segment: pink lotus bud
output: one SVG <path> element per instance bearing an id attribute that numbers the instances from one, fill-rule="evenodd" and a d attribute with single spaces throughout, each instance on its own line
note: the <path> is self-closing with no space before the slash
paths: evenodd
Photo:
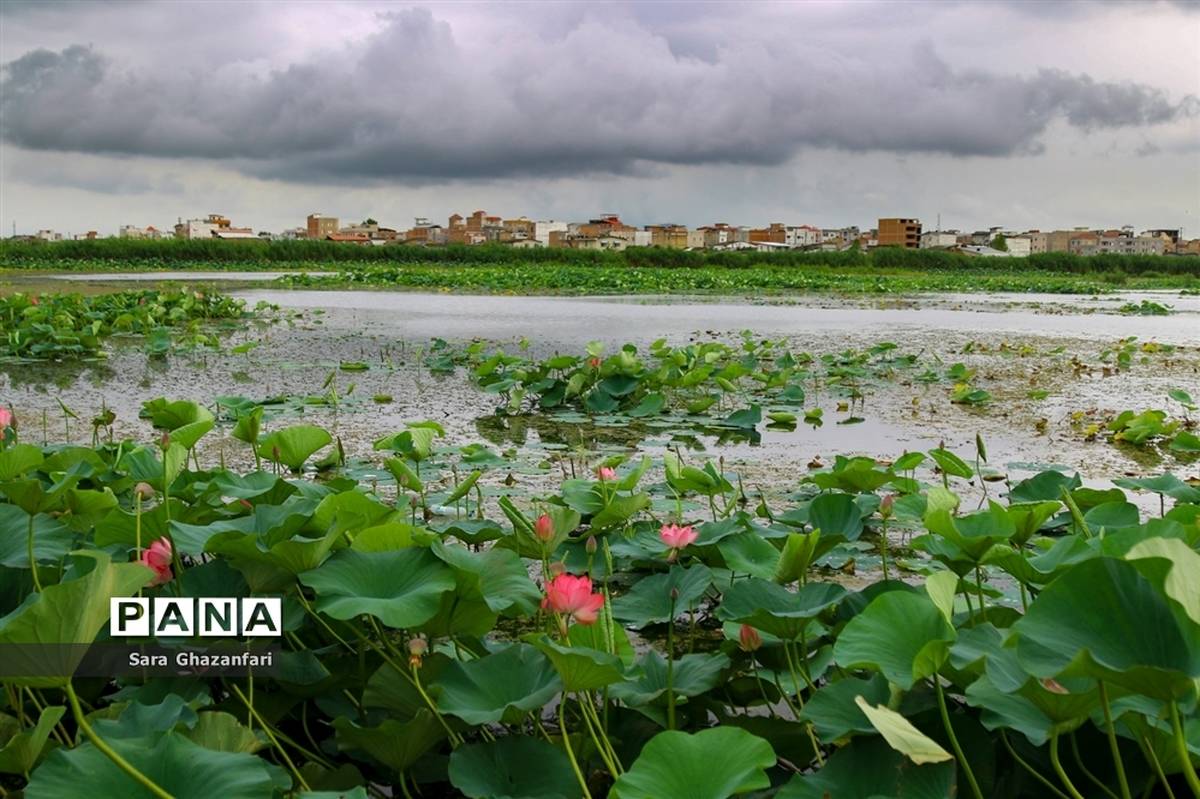
<path id="1" fill-rule="evenodd" d="M 585 551 L 590 555 L 596 554 L 597 548 L 597 543 L 594 535 L 590 535 L 586 540 L 585 545 Z"/>
<path id="2" fill-rule="evenodd" d="M 882 498 L 879 510 L 881 517 L 886 520 L 892 516 L 895 499 L 895 494 L 889 494 Z"/>
<path id="3" fill-rule="evenodd" d="M 0 431 L 13 426 L 14 415 L 8 408 L 0 407 Z"/>
<path id="4" fill-rule="evenodd" d="M 552 579 L 565 572 L 565 567 L 563 563 L 558 561 L 548 563 L 548 572 Z"/>
<path id="5" fill-rule="evenodd" d="M 147 482 L 138 482 L 134 488 L 134 496 L 144 501 L 153 498 L 155 491 Z"/>
<path id="6" fill-rule="evenodd" d="M 746 652 L 753 652 L 759 649 L 762 645 L 762 638 L 758 631 L 754 628 L 746 624 L 742 624 L 739 631 L 739 647 Z"/>
<path id="7" fill-rule="evenodd" d="M 534 534 L 541 542 L 548 543 L 554 538 L 554 526 L 552 518 L 547 514 L 542 514 L 536 521 L 534 525 Z"/>
<path id="8" fill-rule="evenodd" d="M 602 466 L 597 468 L 596 473 L 599 480 L 604 481 L 613 480 L 616 476 L 615 470 L 612 467 Z"/>

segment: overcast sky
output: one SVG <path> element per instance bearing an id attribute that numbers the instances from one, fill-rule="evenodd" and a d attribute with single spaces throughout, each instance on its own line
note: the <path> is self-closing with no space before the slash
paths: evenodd
<path id="1" fill-rule="evenodd" d="M 1200 236 L 1200 2 L 579 3 L 434 4 L 301 2 L 0 2 L 0 225 L 5 234 L 45 228 L 112 233 L 123 223 L 160 226 L 217 211 L 257 230 L 299 226 L 310 211 L 408 228 L 414 216 L 444 217 L 480 209 L 503 215 L 576 220 L 611 210 L 638 225 L 658 222 L 760 224 L 772 221 L 871 227 L 878 216 L 917 216 L 931 229 L 939 213 L 945 228 L 1178 227 Z"/>

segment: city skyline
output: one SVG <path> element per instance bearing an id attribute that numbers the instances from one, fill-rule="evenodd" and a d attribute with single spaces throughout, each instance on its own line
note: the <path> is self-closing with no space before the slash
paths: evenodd
<path id="1" fill-rule="evenodd" d="M 912 216 L 956 228 L 1180 227 L 1196 231 L 1200 187 L 1200 5 L 1195 3 L 1037 4 L 567 4 L 82 4 L 0 3 L 0 224 L 5 233 L 46 228 L 115 231 L 120 224 L 162 224 L 217 211 L 269 230 L 285 229 L 313 210 L 406 225 L 414 217 L 444 218 L 458 209 L 493 208 L 538 219 L 582 219 L 612 209 L 637 225 L 792 222 L 828 227 L 865 223 L 881 216 Z M 180 24 L 208 15 L 212 24 Z"/>

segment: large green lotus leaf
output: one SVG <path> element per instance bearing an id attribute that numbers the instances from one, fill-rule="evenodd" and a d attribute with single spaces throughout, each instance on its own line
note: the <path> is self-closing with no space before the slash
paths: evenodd
<path id="1" fill-rule="evenodd" d="M 213 414 L 207 409 L 194 402 L 182 400 L 169 402 L 162 397 L 143 403 L 141 417 L 149 418 L 154 428 L 168 431 L 172 442 L 177 443 L 189 450 L 193 448 L 201 437 L 213 428 L 214 422 Z"/>
<path id="2" fill-rule="evenodd" d="M 831 743 L 856 732 L 865 733 L 873 731 L 873 727 L 856 703 L 856 698 L 861 696 L 876 704 L 887 703 L 890 693 L 886 678 L 879 674 L 873 674 L 867 679 L 849 677 L 824 685 L 816 691 L 804 706 L 800 718 L 811 722 L 818 737 L 823 743 Z"/>
<path id="3" fill-rule="evenodd" d="M 1154 477 L 1144 478 L 1119 478 L 1114 480 L 1114 485 L 1137 490 L 1146 490 L 1172 497 L 1178 501 L 1186 503 L 1200 503 L 1200 489 L 1192 486 L 1168 472 Z"/>
<path id="4" fill-rule="evenodd" d="M 475 660 L 451 663 L 438 678 L 437 684 L 441 690 L 437 705 L 441 711 L 456 716 L 472 725 L 497 723 L 512 709 L 521 713 L 539 709 L 563 688 L 553 663 L 542 652 L 526 644 L 514 644 L 504 649 Z"/>
<path id="5" fill-rule="evenodd" d="M 720 682 L 723 674 L 730 664 L 729 658 L 722 654 L 690 654 L 675 658 L 673 668 L 672 687 L 675 694 L 691 697 L 700 695 L 716 687 Z M 634 707 L 647 704 L 665 696 L 667 688 L 667 662 L 656 650 L 650 650 L 641 660 L 641 675 L 635 680 L 613 686 L 611 695 Z"/>
<path id="6" fill-rule="evenodd" d="M 0 482 L 0 493 L 4 494 L 10 502 L 33 514 L 62 509 L 69 494 L 81 478 L 76 474 L 61 475 L 57 481 L 47 487 L 41 478 L 36 475 L 24 478 Z"/>
<path id="7" fill-rule="evenodd" d="M 784 584 L 794 582 L 804 577 L 814 562 L 835 548 L 838 544 L 845 543 L 845 538 L 839 535 L 826 535 L 818 530 L 810 533 L 789 533 L 778 561 L 776 572 L 773 576 L 774 581 Z"/>
<path id="8" fill-rule="evenodd" d="M 1007 507 L 1009 516 L 1013 522 L 1015 530 L 1011 540 L 1017 544 L 1025 544 L 1061 507 L 1061 502 L 1057 501 L 1032 502 L 1011 504 Z"/>
<path id="9" fill-rule="evenodd" d="M 882 705 L 872 705 L 861 695 L 854 700 L 857 706 L 892 748 L 900 752 L 917 765 L 950 761 L 953 756 L 942 747 L 919 730 L 901 714 Z"/>
<path id="10" fill-rule="evenodd" d="M 464 547 L 436 542 L 432 548 L 434 554 L 456 570 L 458 581 L 457 598 L 464 600 L 482 600 L 492 611 L 531 614 L 537 609 L 541 594 L 530 579 L 525 565 L 514 551 L 495 547 L 482 552 L 472 552 Z"/>
<path id="11" fill-rule="evenodd" d="M 350 490 L 325 496 L 318 504 L 305 528 L 305 532 L 314 537 L 323 535 L 332 528 L 341 531 L 354 531 L 382 524 L 398 516 L 395 509 L 383 503 L 373 496 L 358 490 Z"/>
<path id="12" fill-rule="evenodd" d="M 332 438 L 328 431 L 313 425 L 297 425 L 275 431 L 262 438 L 256 450 L 260 456 L 270 461 L 281 464 L 294 471 L 298 471 L 309 457 L 332 442 Z"/>
<path id="13" fill-rule="evenodd" d="M 195 724 L 189 729 L 180 730 L 180 734 L 197 744 L 211 750 L 236 753 L 240 752 L 253 753 L 263 748 L 267 742 L 229 713 L 217 711 L 200 713 Z"/>
<path id="14" fill-rule="evenodd" d="M 835 583 L 810 582 L 794 592 L 776 583 L 755 578 L 736 580 L 725 593 L 716 615 L 722 620 L 746 624 L 782 639 L 791 640 L 798 638 L 813 619 L 834 606 L 846 595 L 845 588 Z"/>
<path id="15" fill-rule="evenodd" d="M 0 504 L 0 565 L 23 569 L 29 569 L 27 542 L 29 515 L 16 505 Z M 57 562 L 69 551 L 76 537 L 69 528 L 59 520 L 44 514 L 38 514 L 34 520 L 34 558 L 39 562 Z"/>
<path id="16" fill-rule="evenodd" d="M 906 799 L 952 799 L 959 794 L 956 789 L 956 766 L 952 761 L 917 766 L 879 737 L 854 738 L 849 745 L 837 750 L 822 768 L 814 774 L 797 775 L 776 794 L 776 799 L 879 799 L 883 797 L 902 797 Z"/>
<path id="17" fill-rule="evenodd" d="M 1167 595 L 1181 606 L 1193 623 L 1200 624 L 1200 554 L 1179 539 L 1151 538 L 1133 546 L 1126 555 L 1126 559 L 1134 563 L 1144 574 L 1147 561 L 1159 561 L 1157 580 L 1161 582 Z"/>
<path id="18" fill-rule="evenodd" d="M 348 620 L 363 614 L 372 615 L 390 627 L 399 628 L 413 627 L 427 621 L 437 613 L 443 593 L 454 589 L 456 583 L 454 571 L 428 550 L 413 548 L 399 551 L 364 553 L 348 549 L 339 551 L 318 568 L 300 575 L 299 580 L 317 593 L 316 608 L 334 618 Z"/>
<path id="19" fill-rule="evenodd" d="M 112 738 L 141 738 L 149 734 L 166 733 L 179 724 L 189 727 L 197 721 L 197 714 L 180 694 L 168 693 L 159 700 L 132 701 L 110 705 L 92 714 L 92 724 L 98 735 L 105 740 Z"/>
<path id="20" fill-rule="evenodd" d="M 648 742 L 630 768 L 617 779 L 609 796 L 618 799 L 664 799 L 668 797 L 686 797 L 690 799 L 721 799 L 769 787 L 770 781 L 764 770 L 776 764 L 776 756 L 769 742 L 744 730 L 733 727 L 717 727 L 692 734 L 676 731 L 661 732 Z"/>
<path id="21" fill-rule="evenodd" d="M 37 723 L 33 728 L 17 732 L 0 747 L 0 773 L 17 774 L 26 774 L 30 772 L 41 757 L 53 729 L 65 713 L 65 708 L 61 706 L 48 706 L 40 713 Z"/>
<path id="22" fill-rule="evenodd" d="M 737 534 L 726 538 L 719 542 L 717 546 L 727 568 L 734 573 L 745 573 L 761 579 L 773 579 L 780 560 L 780 551 L 768 541 L 755 532 Z"/>
<path id="23" fill-rule="evenodd" d="M 634 516 L 651 505 L 651 497 L 645 493 L 628 494 L 618 494 L 610 497 L 602 509 L 591 518 L 590 525 L 592 529 L 598 531 L 625 525 Z"/>
<path id="24" fill-rule="evenodd" d="M 971 561 L 978 563 L 992 546 L 1011 539 L 1016 532 L 1015 522 L 1004 507 L 994 502 L 989 502 L 989 509 L 957 517 L 945 509 L 931 511 L 925 518 L 925 526 L 932 532 L 944 538 L 963 552 Z"/>
<path id="25" fill-rule="evenodd" d="M 109 618 L 111 598 L 131 595 L 148 583 L 154 574 L 141 563 L 112 564 L 109 554 L 98 551 L 81 551 L 75 554 L 82 560 L 94 560 L 93 569 L 82 576 L 56 585 L 46 586 L 42 592 L 29 595 L 22 605 L 0 620 L 0 646 L 27 644 L 42 645 L 35 647 L 9 646 L 5 656 L 5 667 L 11 672 L 37 676 L 7 677 L 8 682 L 31 687 L 58 687 L 64 685 L 83 657 L 84 646 L 44 646 L 50 644 L 86 645 L 92 643 Z"/>
<path id="26" fill-rule="evenodd" d="M 1061 499 L 1063 488 L 1069 491 L 1082 486 L 1082 480 L 1077 473 L 1070 476 L 1058 471 L 1046 470 L 1017 483 L 1009 494 L 1010 503 L 1030 503 L 1044 501 L 1057 501 Z"/>
<path id="27" fill-rule="evenodd" d="M 362 695 L 362 706 L 370 708 L 383 708 L 400 720 L 409 721 L 422 709 L 427 707 L 425 700 L 415 686 L 407 671 L 399 672 L 391 665 L 385 662 L 378 667 L 368 680 Z M 421 679 L 424 684 L 436 684 L 440 676 L 453 661 L 443 653 L 434 652 L 424 657 L 421 667 Z"/>
<path id="28" fill-rule="evenodd" d="M 499 617 L 481 598 L 461 599 L 456 591 L 449 591 L 441 595 L 438 609 L 432 618 L 415 628 L 429 639 L 472 637 L 481 638 L 495 628 Z"/>
<path id="29" fill-rule="evenodd" d="M 872 668 L 880 671 L 893 683 L 906 690 L 910 689 L 916 681 L 934 674 L 948 656 L 949 647 L 955 638 L 955 630 L 928 596 L 904 591 L 889 591 L 879 595 L 859 614 L 848 623 L 834 645 L 834 658 L 842 668 Z"/>
<path id="30" fill-rule="evenodd" d="M 1087 676 L 1100 679 L 1164 701 L 1185 695 L 1193 689 L 1193 680 L 1200 675 L 1200 628 L 1181 611 L 1175 613 L 1163 592 L 1127 561 L 1103 557 L 1076 565 L 1044 589 L 1013 628 L 1018 635 L 1017 652 L 1021 665 L 1038 678 Z"/>
<path id="31" fill-rule="evenodd" d="M 107 742 L 126 760 L 176 799 L 260 799 L 291 788 L 291 779 L 283 769 L 262 758 L 250 754 L 215 751 L 196 744 L 179 734 L 167 734 L 154 739 L 117 739 Z M 84 785 L 86 795 L 95 799 L 139 799 L 152 795 L 117 767 L 108 757 L 89 743 L 73 749 L 59 749 L 52 753 L 33 774 L 24 796 L 33 799 L 56 799 L 79 795 Z"/>
<path id="32" fill-rule="evenodd" d="M 455 537 L 468 544 L 477 545 L 490 541 L 500 539 L 505 536 L 505 531 L 497 522 L 486 519 L 464 519 L 446 523 L 444 527 L 437 528 L 439 533 Z"/>
<path id="33" fill-rule="evenodd" d="M 0 450 L 0 481 L 9 481 L 41 466 L 44 460 L 43 454 L 40 448 L 30 444 L 19 443 Z"/>
<path id="34" fill-rule="evenodd" d="M 1098 535 L 1105 531 L 1110 532 L 1121 528 L 1137 526 L 1140 522 L 1140 513 L 1137 506 L 1125 501 L 1116 501 L 1099 504 L 1088 510 L 1084 515 L 1084 520 L 1093 535 Z"/>
<path id="35" fill-rule="evenodd" d="M 825 493 L 814 498 L 809 505 L 809 524 L 816 530 L 820 530 L 823 535 L 840 535 L 849 541 L 854 541 L 860 536 L 863 529 L 862 512 L 850 494 Z"/>
<path id="36" fill-rule="evenodd" d="M 980 722 L 989 730 L 1006 729 L 1020 731 L 1034 746 L 1041 746 L 1054 734 L 1064 734 L 1077 728 L 1086 721 L 1091 710 L 1098 705 L 1098 691 L 1094 689 L 1084 694 L 1060 694 L 1048 691 L 1035 680 L 1029 680 L 1026 689 L 1012 693 L 1001 691 L 987 673 L 967 687 L 965 694 L 967 703 L 980 709 Z"/>
<path id="37" fill-rule="evenodd" d="M 132 450 L 124 455 L 120 462 L 120 467 L 128 471 L 131 480 L 146 482 L 158 491 L 163 491 L 164 484 L 168 486 L 172 485 L 185 468 L 188 456 L 188 450 L 177 442 L 172 441 L 164 452 L 156 447 L 142 446 Z"/>
<path id="38" fill-rule="evenodd" d="M 228 532 L 215 535 L 208 539 L 204 546 L 206 552 L 225 556 L 231 565 L 243 573 L 251 587 L 257 592 L 282 591 L 294 576 L 316 569 L 325 559 L 340 535 L 337 530 L 331 530 L 321 539 L 290 539 L 279 541 L 265 550 L 262 545 L 263 539 L 255 533 Z"/>
<path id="39" fill-rule="evenodd" d="M 362 727 L 345 717 L 337 717 L 333 723 L 339 750 L 359 749 L 363 750 L 382 763 L 398 772 L 404 772 L 445 736 L 445 730 L 434 715 L 427 709 L 421 709 L 411 720 L 404 722 L 388 719 L 376 727 Z"/>
<path id="40" fill-rule="evenodd" d="M 614 617 L 637 628 L 656 623 L 664 623 L 672 619 L 672 591 L 678 591 L 673 603 L 676 616 L 694 608 L 712 582 L 712 571 L 701 563 L 687 568 L 675 564 L 668 572 L 656 574 L 642 579 L 631 588 L 629 592 L 613 600 L 612 609 Z"/>
<path id="41" fill-rule="evenodd" d="M 469 744 L 458 748 L 450 755 L 448 771 L 451 784 L 470 799 L 577 799 L 581 794 L 580 785 L 563 750 L 540 739 L 523 736 L 506 736 L 493 741 Z"/>
<path id="42" fill-rule="evenodd" d="M 571 692 L 599 689 L 612 684 L 622 682 L 626 680 L 624 664 L 618 656 L 601 651 L 574 646 L 563 646 L 551 640 L 545 634 L 527 636 L 527 640 L 550 659 L 562 680 L 564 689 Z"/>
<path id="43" fill-rule="evenodd" d="M 1097 556 L 1097 551 L 1087 544 L 1087 540 L 1079 536 L 1067 536 L 1057 540 L 1049 549 L 1036 555 L 1028 556 L 1009 546 L 1003 544 L 990 548 L 982 560 L 986 564 L 999 566 L 1019 581 L 1029 585 L 1044 585 L 1074 565 Z"/>

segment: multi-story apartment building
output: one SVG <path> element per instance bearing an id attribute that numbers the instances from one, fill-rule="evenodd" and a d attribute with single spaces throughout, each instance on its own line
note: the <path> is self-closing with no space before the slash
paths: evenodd
<path id="1" fill-rule="evenodd" d="M 212 239 L 217 232 L 241 232 L 245 231 L 254 232 L 249 228 L 233 228 L 230 219 L 220 214 L 210 214 L 204 219 L 192 219 L 184 222 L 181 218 L 174 227 L 174 234 L 176 238 L 191 239 Z"/>
<path id="2" fill-rule="evenodd" d="M 568 228 L 567 222 L 554 220 L 538 220 L 533 223 L 533 238 L 542 246 L 550 246 L 551 237 L 554 233 L 565 234 Z"/>
<path id="3" fill-rule="evenodd" d="M 339 221 L 337 217 L 324 216 L 319 213 L 312 213 L 306 219 L 306 235 L 308 239 L 324 240 L 329 236 L 338 233 L 339 227 Z"/>
<path id="4" fill-rule="evenodd" d="M 652 225 L 646 227 L 646 231 L 650 233 L 650 246 L 674 249 L 686 249 L 689 245 L 689 229 L 685 226 L 672 223 Z"/>
<path id="5" fill-rule="evenodd" d="M 879 218 L 878 225 L 877 246 L 883 247 L 889 246 L 916 249 L 920 247 L 921 225 L 920 220 L 909 218 Z"/>

